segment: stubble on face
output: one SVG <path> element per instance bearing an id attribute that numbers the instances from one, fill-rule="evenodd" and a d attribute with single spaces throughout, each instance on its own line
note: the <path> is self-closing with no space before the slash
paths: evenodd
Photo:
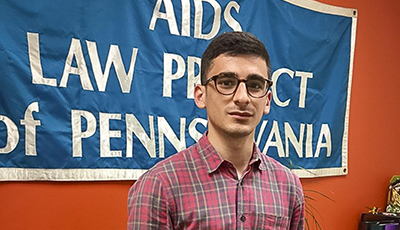
<path id="1" fill-rule="evenodd" d="M 234 95 L 223 95 L 217 92 L 214 82 L 210 82 L 205 89 L 206 95 L 205 99 L 208 119 L 209 123 L 209 130 L 227 138 L 241 138 L 250 136 L 254 139 L 255 128 L 259 122 L 266 106 L 268 106 L 266 97 L 260 98 L 253 98 L 248 95 L 245 85 L 242 82 Z M 238 74 L 240 78 L 245 78 L 252 74 L 258 74 L 267 77 L 267 68 L 264 60 L 260 58 L 247 55 L 240 55 L 234 56 L 220 55 L 214 60 L 209 72 L 209 77 L 222 72 L 234 72 Z"/>

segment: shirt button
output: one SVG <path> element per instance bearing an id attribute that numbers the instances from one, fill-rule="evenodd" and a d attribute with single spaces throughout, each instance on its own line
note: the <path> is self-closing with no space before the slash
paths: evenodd
<path id="1" fill-rule="evenodd" d="M 241 221 L 244 222 L 245 222 L 246 218 L 243 214 L 240 218 Z"/>

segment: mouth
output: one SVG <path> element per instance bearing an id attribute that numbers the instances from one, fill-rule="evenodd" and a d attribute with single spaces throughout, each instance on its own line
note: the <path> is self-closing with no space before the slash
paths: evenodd
<path id="1" fill-rule="evenodd" d="M 253 116 L 254 115 L 250 112 L 246 111 L 231 111 L 227 113 L 232 117 L 236 119 L 247 119 Z"/>

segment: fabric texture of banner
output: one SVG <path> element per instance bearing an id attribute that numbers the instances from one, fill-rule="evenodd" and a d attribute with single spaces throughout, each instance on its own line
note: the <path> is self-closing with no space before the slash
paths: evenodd
<path id="1" fill-rule="evenodd" d="M 135 180 L 144 172 L 158 162 L 198 141 L 207 128 L 206 113 L 195 106 L 193 99 L 194 86 L 200 81 L 200 63 L 202 53 L 213 38 L 226 31 L 249 31 L 264 42 L 271 56 L 273 92 L 271 113 L 263 118 L 256 131 L 255 139 L 261 151 L 290 167 L 301 177 L 347 175 L 349 112 L 357 18 L 357 10 L 331 6 L 308 0 L 268 0 L 252 1 L 198 0 L 100 1 L 83 2 L 76 0 L 66 1 L 57 0 L 26 2 L 2 1 L 0 5 L 0 180 Z"/>

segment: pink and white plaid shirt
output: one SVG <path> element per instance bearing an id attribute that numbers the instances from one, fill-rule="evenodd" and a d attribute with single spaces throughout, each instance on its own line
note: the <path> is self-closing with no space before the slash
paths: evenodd
<path id="1" fill-rule="evenodd" d="M 247 171 L 243 175 L 242 179 L 238 180 L 236 171 L 232 164 L 222 159 L 209 142 L 205 134 L 198 143 L 170 157 L 159 163 L 142 176 L 130 189 L 128 201 L 128 210 L 129 216 L 128 229 L 244 229 L 304 229 L 304 201 L 301 183 L 296 175 L 276 161 L 261 153 L 254 143 L 254 152 Z"/>

